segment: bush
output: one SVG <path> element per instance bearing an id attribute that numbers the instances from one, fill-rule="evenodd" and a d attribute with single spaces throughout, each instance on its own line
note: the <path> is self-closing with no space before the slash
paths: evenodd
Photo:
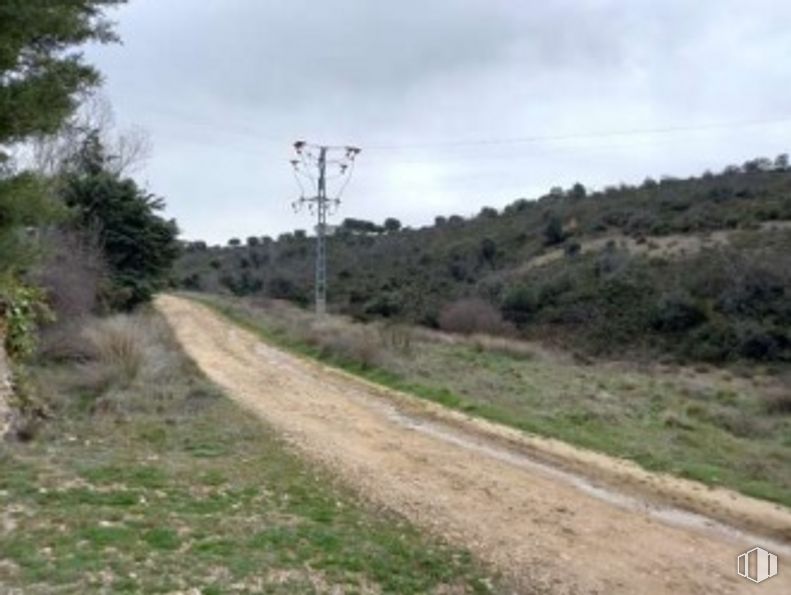
<path id="1" fill-rule="evenodd" d="M 779 359 L 784 345 L 787 342 L 781 333 L 763 327 L 758 324 L 754 323 L 748 325 L 742 329 L 740 338 L 739 355 L 747 359 L 769 361 Z"/>
<path id="2" fill-rule="evenodd" d="M 388 294 L 383 294 L 376 297 L 365 305 L 364 311 L 366 315 L 373 316 L 379 316 L 384 318 L 388 318 L 396 316 L 401 313 L 402 307 L 401 302 L 396 295 Z"/>
<path id="3" fill-rule="evenodd" d="M 765 408 L 768 413 L 773 414 L 787 415 L 791 414 L 791 391 L 787 390 L 786 386 L 782 391 L 778 390 L 776 392 L 769 394 L 765 397 Z"/>
<path id="4" fill-rule="evenodd" d="M 444 331 L 468 335 L 475 333 L 495 335 L 509 332 L 510 328 L 504 321 L 499 311 L 489 303 L 483 300 L 474 298 L 460 300 L 448 305 L 439 314 L 439 326 Z"/>
<path id="5" fill-rule="evenodd" d="M 551 215 L 548 220 L 544 230 L 545 245 L 551 246 L 563 243 L 566 238 L 566 234 L 564 230 L 561 218 L 557 215 Z"/>
<path id="6" fill-rule="evenodd" d="M 303 340 L 319 348 L 324 357 L 333 357 L 338 358 L 344 362 L 356 364 L 366 369 L 374 367 L 381 363 L 383 355 L 380 347 L 381 343 L 372 328 L 362 326 L 339 320 L 319 320 L 305 319 L 308 324 L 302 334 Z"/>
<path id="7" fill-rule="evenodd" d="M 523 324 L 529 321 L 532 315 L 536 313 L 538 309 L 538 299 L 535 291 L 526 285 L 519 285 L 509 289 L 504 298 L 502 308 L 503 313 L 506 319 L 518 324 Z"/>
<path id="8" fill-rule="evenodd" d="M 99 306 L 98 296 L 103 285 L 106 281 L 106 270 L 98 237 L 92 233 L 64 230 L 54 230 L 46 233 L 43 238 L 44 256 L 32 276 L 37 285 L 45 291 L 47 300 L 55 315 L 57 322 L 62 324 L 96 313 Z"/>
<path id="9" fill-rule="evenodd" d="M 737 333 L 733 328 L 722 321 L 707 323 L 699 327 L 690 334 L 688 338 L 686 350 L 689 356 L 695 359 L 714 362 L 731 360 L 739 353 L 740 339 Z"/>
<path id="10" fill-rule="evenodd" d="M 151 328 L 139 318 L 125 315 L 119 315 L 95 321 L 84 329 L 82 335 L 85 342 L 84 353 L 78 355 L 87 359 L 86 367 L 92 371 L 91 377 L 121 384 L 130 382 L 138 373 L 143 363 L 147 347 L 151 342 Z"/>
<path id="11" fill-rule="evenodd" d="M 42 292 L 38 289 L 21 283 L 15 279 L 0 279 L 0 331 L 0 335 L 5 337 L 5 348 L 9 356 L 16 359 L 24 359 L 34 354 L 37 344 L 39 325 L 43 322 L 50 321 L 52 314 L 45 301 Z"/>
<path id="12" fill-rule="evenodd" d="M 706 319 L 706 315 L 703 309 L 697 305 L 689 294 L 682 292 L 673 292 L 660 297 L 652 316 L 652 327 L 657 331 L 669 333 L 677 333 L 687 331 L 703 323 Z"/>
<path id="13" fill-rule="evenodd" d="M 175 221 L 162 218 L 158 213 L 165 208 L 163 200 L 148 193 L 134 181 L 112 172 L 110 165 L 113 160 L 100 141 L 98 132 L 94 131 L 85 138 L 74 167 L 64 178 L 61 190 L 61 199 L 70 209 L 75 224 L 83 231 L 96 230 L 110 280 L 103 297 L 111 308 L 129 311 L 139 304 L 149 301 L 155 292 L 164 287 L 170 268 L 179 253 L 178 230 Z"/>

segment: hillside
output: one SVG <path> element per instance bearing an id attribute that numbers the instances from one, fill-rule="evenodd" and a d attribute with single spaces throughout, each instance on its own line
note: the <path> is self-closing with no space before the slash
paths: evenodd
<path id="1" fill-rule="evenodd" d="M 791 268 L 787 251 L 791 243 L 791 170 L 784 155 L 774 161 L 758 159 L 697 178 L 648 180 L 636 187 L 622 185 L 589 194 L 580 184 L 566 191 L 557 188 L 536 200 L 519 199 L 501 211 L 484 207 L 476 217 L 437 217 L 435 225 L 413 230 L 347 219 L 329 243 L 331 309 L 363 319 L 385 317 L 460 330 L 517 333 L 523 336 L 561 342 L 592 353 L 653 352 L 657 350 L 696 360 L 788 360 L 791 356 L 791 299 Z M 202 242 L 189 243 L 176 268 L 177 285 L 193 290 L 276 297 L 307 305 L 311 300 L 313 254 L 311 237 L 300 231 L 277 238 L 253 238 L 224 247 L 208 247 Z M 454 309 L 449 305 L 466 298 L 477 298 Z"/>

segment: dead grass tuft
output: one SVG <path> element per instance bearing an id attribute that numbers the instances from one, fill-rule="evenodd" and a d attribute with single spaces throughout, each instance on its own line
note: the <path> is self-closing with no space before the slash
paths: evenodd
<path id="1" fill-rule="evenodd" d="M 216 401 L 216 391 L 210 384 L 199 382 L 194 363 L 183 355 L 166 322 L 157 314 L 145 310 L 133 314 L 84 319 L 81 327 L 75 323 L 73 335 L 68 338 L 68 350 L 60 354 L 67 356 L 56 360 L 41 358 L 42 366 L 37 370 L 36 381 L 39 391 L 54 409 L 67 408 L 78 405 L 97 415 L 116 414 L 123 416 L 136 411 L 172 409 L 187 414 L 206 408 Z"/>
<path id="2" fill-rule="evenodd" d="M 764 397 L 764 405 L 767 412 L 771 414 L 784 415 L 791 415 L 791 381 L 788 385 L 777 387 L 767 392 Z"/>
<path id="3" fill-rule="evenodd" d="M 379 333 L 382 344 L 386 349 L 393 351 L 401 355 L 410 356 L 413 354 L 413 347 L 415 340 L 414 328 L 404 324 L 385 324 L 379 326 Z"/>
<path id="4" fill-rule="evenodd" d="M 456 301 L 444 307 L 439 316 L 439 326 L 443 331 L 467 335 L 473 334 L 500 335 L 510 335 L 513 331 L 512 327 L 502 319 L 502 315 L 494 306 L 483 300 L 476 298 L 469 298 Z"/>
<path id="5" fill-rule="evenodd" d="M 536 358 L 536 353 L 534 347 L 525 342 L 505 337 L 501 337 L 479 334 L 474 334 L 470 339 L 475 349 L 480 352 L 487 352 L 505 356 L 519 360 L 530 360 Z"/>
<path id="6" fill-rule="evenodd" d="M 372 328 L 340 319 L 329 319 L 325 320 L 314 321 L 306 331 L 306 341 L 322 350 L 323 355 L 338 357 L 344 360 L 356 363 L 365 368 L 370 368 L 381 364 L 383 360 L 381 342 Z"/>
<path id="7" fill-rule="evenodd" d="M 139 372 L 143 364 L 147 347 L 155 342 L 148 324 L 141 317 L 118 315 L 111 318 L 96 320 L 86 326 L 82 333 L 90 359 L 85 366 L 97 368 L 101 376 L 108 375 L 122 382 L 130 382 Z"/>

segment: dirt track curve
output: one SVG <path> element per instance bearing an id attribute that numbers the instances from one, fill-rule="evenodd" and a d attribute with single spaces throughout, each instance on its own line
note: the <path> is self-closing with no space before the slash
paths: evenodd
<path id="1" fill-rule="evenodd" d="M 508 444 L 502 437 L 509 435 L 481 422 L 458 423 L 460 414 L 443 413 L 434 405 L 388 391 L 273 348 L 200 304 L 170 295 L 156 300 L 189 355 L 228 395 L 266 421 L 309 458 L 328 466 L 371 501 L 402 514 L 418 525 L 467 548 L 511 578 L 519 593 L 675 593 L 736 593 L 791 594 L 791 547 L 781 537 L 791 525 L 789 510 L 727 493 L 727 498 L 750 514 L 764 513 L 768 523 L 777 523 L 776 540 L 751 536 L 697 516 L 651 505 L 600 485 L 579 474 L 551 466 Z M 779 575 L 757 586 L 735 575 L 736 554 L 760 544 L 779 556 Z"/>

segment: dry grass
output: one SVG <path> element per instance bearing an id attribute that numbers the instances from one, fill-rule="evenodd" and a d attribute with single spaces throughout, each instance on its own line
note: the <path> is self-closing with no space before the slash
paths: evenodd
<path id="1" fill-rule="evenodd" d="M 193 592 L 209 593 L 242 592 L 293 593 L 323 592 L 444 593 L 500 592 L 484 569 L 472 562 L 468 553 L 423 536 L 400 518 L 371 507 L 315 465 L 305 465 L 266 424 L 223 397 L 179 348 L 163 318 L 144 311 L 135 315 L 88 320 L 84 331 L 74 332 L 72 360 L 39 361 L 30 374 L 48 379 L 54 413 L 35 439 L 27 445 L 7 444 L 0 454 L 0 551 L 7 564 L 0 561 L 0 593 Z M 92 384 L 85 374 L 102 371 L 115 380 L 106 387 L 81 388 L 73 383 Z M 290 314 L 290 323 L 304 318 L 302 311 Z"/>
<path id="2" fill-rule="evenodd" d="M 129 379 L 134 378 L 142 367 L 146 348 L 153 343 L 151 339 L 151 326 L 148 320 L 130 316 L 119 315 L 106 319 L 98 320 L 84 329 L 83 336 L 93 355 L 92 360 L 99 365 L 116 369 L 122 378 Z"/>
<path id="3" fill-rule="evenodd" d="M 363 324 L 343 316 L 329 315 L 319 319 L 311 312 L 282 301 L 258 298 L 251 300 L 236 300 L 235 304 L 247 317 L 254 318 L 266 311 L 270 326 L 286 336 L 321 350 L 324 355 L 336 356 L 369 367 L 381 364 L 392 357 L 413 357 L 425 343 L 469 346 L 480 352 L 503 355 L 519 361 L 548 356 L 545 349 L 536 344 L 498 334 L 509 331 L 497 311 L 492 315 L 490 304 L 476 300 L 464 300 L 454 304 L 454 315 L 474 317 L 470 328 L 479 329 L 469 333 L 453 333 L 395 323 L 379 322 Z"/>
<path id="4" fill-rule="evenodd" d="M 734 369 L 696 369 L 629 362 L 580 361 L 572 354 L 531 342 L 479 334 L 461 335 L 415 327 L 411 336 L 414 356 L 403 357 L 379 338 L 384 363 L 364 377 L 497 422 L 616 456 L 629 458 L 649 469 L 678 474 L 711 485 L 726 486 L 760 498 L 783 503 L 791 502 L 788 448 L 791 417 L 787 415 L 791 380 L 778 371 L 770 378 L 755 371 L 752 381 L 737 376 Z M 282 330 L 285 319 L 303 321 L 303 332 L 311 331 L 310 312 L 269 311 L 265 308 L 244 310 L 242 301 L 201 296 L 230 317 L 258 330 L 282 346 L 317 356 L 316 342 L 310 351 L 303 349 L 297 336 Z M 346 319 L 329 316 L 323 332 L 345 333 L 360 326 Z M 380 332 L 382 324 L 368 325 Z"/>
<path id="5" fill-rule="evenodd" d="M 308 325 L 302 328 L 302 340 L 308 344 L 319 348 L 325 356 L 332 356 L 356 363 L 365 368 L 369 368 L 381 364 L 383 360 L 382 342 L 375 329 L 340 318 L 325 318 L 327 319 L 311 320 Z"/>
<path id="6" fill-rule="evenodd" d="M 769 414 L 778 415 L 791 415 L 791 373 L 786 373 L 781 376 L 771 387 L 767 389 L 764 395 L 764 407 Z"/>
<path id="7" fill-rule="evenodd" d="M 412 356 L 414 351 L 413 347 L 416 339 L 414 328 L 404 324 L 396 324 L 391 323 L 378 325 L 379 335 L 383 346 L 388 350 L 393 351 L 401 355 L 408 356 Z"/>
<path id="8" fill-rule="evenodd" d="M 470 341 L 477 351 L 507 356 L 516 359 L 528 360 L 536 357 L 536 348 L 532 345 L 524 341 L 503 337 L 480 334 L 476 334 L 470 337 Z"/>
<path id="9" fill-rule="evenodd" d="M 327 316 L 318 318 L 311 312 L 297 308 L 287 302 L 259 298 L 254 300 L 239 301 L 239 307 L 249 316 L 255 316 L 264 309 L 270 313 L 274 329 L 291 339 L 318 349 L 324 357 L 336 357 L 348 362 L 352 362 L 366 368 L 383 364 L 387 349 L 397 348 L 402 350 L 411 343 L 404 333 L 355 322 L 349 318 L 341 316 Z"/>
<path id="10" fill-rule="evenodd" d="M 183 375 L 183 358 L 178 358 L 178 351 L 166 323 L 159 317 L 147 312 L 126 315 L 117 315 L 106 318 L 88 318 L 69 327 L 73 332 L 70 336 L 63 336 L 55 365 L 49 366 L 47 374 L 39 374 L 39 382 L 44 393 L 49 395 L 54 406 L 60 406 L 58 397 L 62 393 L 81 394 L 97 408 L 119 410 L 134 407 L 133 395 L 144 394 L 150 397 L 174 392 L 171 380 Z"/>
<path id="11" fill-rule="evenodd" d="M 478 333 L 490 335 L 507 335 L 514 331 L 502 318 L 500 311 L 491 304 L 481 299 L 475 298 L 469 298 L 456 301 L 444 307 L 439 316 L 439 326 L 443 331 L 467 335 Z"/>

